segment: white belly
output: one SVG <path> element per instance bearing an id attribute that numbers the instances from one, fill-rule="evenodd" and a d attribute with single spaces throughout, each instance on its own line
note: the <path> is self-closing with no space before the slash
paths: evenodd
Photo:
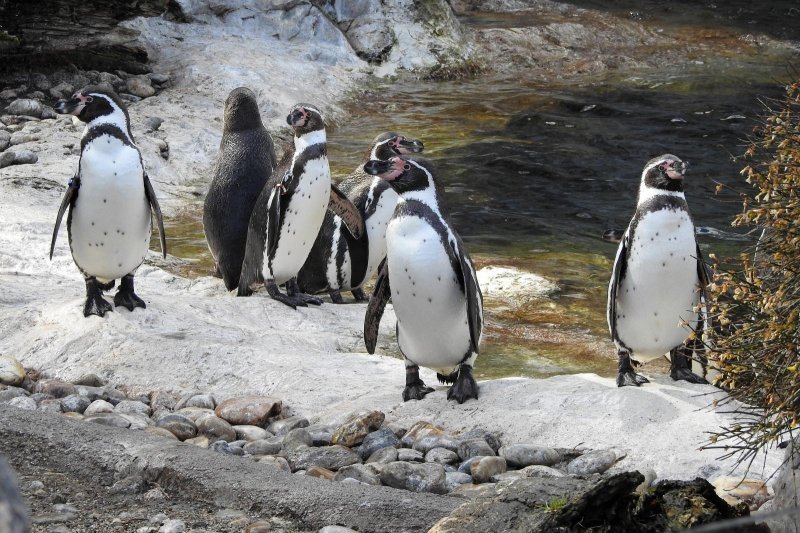
<path id="1" fill-rule="evenodd" d="M 151 215 L 144 188 L 143 171 L 138 151 L 113 138 L 103 136 L 89 143 L 83 151 L 80 163 L 80 176 L 81 182 L 77 200 L 71 212 L 70 243 L 74 261 L 83 272 L 104 282 L 120 278 L 136 270 L 144 260 L 148 250 L 151 232 Z"/>
<path id="2" fill-rule="evenodd" d="M 466 298 L 459 286 L 447 254 L 436 232 L 422 219 L 415 217 L 403 217 L 390 221 L 386 234 L 391 296 L 398 322 L 398 343 L 405 357 L 419 365 L 435 369 L 443 373 L 450 373 L 463 359 L 470 348 L 470 335 L 467 320 Z"/>
<path id="3" fill-rule="evenodd" d="M 627 273 L 617 290 L 617 330 L 620 340 L 631 349 L 636 359 L 646 361 L 663 355 L 684 342 L 690 333 L 686 325 L 695 326 L 696 314 L 693 310 L 699 299 L 695 233 L 691 221 L 685 211 L 661 210 L 644 216 L 636 228 L 627 265 Z"/>
<path id="4" fill-rule="evenodd" d="M 296 276 L 306 259 L 321 227 L 330 197 L 330 172 L 327 158 L 324 157 L 307 162 L 305 170 L 286 210 L 275 255 L 271 263 L 266 256 L 263 265 L 269 265 L 269 271 L 264 271 L 265 279 L 274 279 L 276 283 L 281 284 Z"/>
<path id="5" fill-rule="evenodd" d="M 386 243 L 386 233 L 388 224 L 392 217 L 399 197 L 395 191 L 391 189 L 385 189 L 377 199 L 371 201 L 377 201 L 377 206 L 375 212 L 365 221 L 368 238 L 368 261 L 364 281 L 369 280 L 377 269 L 386 255 L 387 246 Z"/>

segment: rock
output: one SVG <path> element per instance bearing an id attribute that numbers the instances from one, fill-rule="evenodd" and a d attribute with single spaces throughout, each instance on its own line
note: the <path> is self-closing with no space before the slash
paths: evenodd
<path id="1" fill-rule="evenodd" d="M 90 403 L 85 410 L 84 413 L 86 416 L 103 413 L 110 413 L 114 411 L 114 406 L 110 403 L 106 401 L 101 399 L 97 399 Z"/>
<path id="2" fill-rule="evenodd" d="M 122 400 L 114 408 L 114 412 L 128 414 L 141 414 L 147 416 L 151 415 L 151 410 L 149 406 L 142 402 L 133 400 Z"/>
<path id="3" fill-rule="evenodd" d="M 156 425 L 157 427 L 161 427 L 170 431 L 181 441 L 194 437 L 197 433 L 197 428 L 194 422 L 184 415 L 176 413 L 172 413 L 161 417 L 157 420 Z"/>
<path id="4" fill-rule="evenodd" d="M 489 481 L 493 476 L 506 472 L 507 468 L 506 460 L 502 457 L 488 456 L 484 457 L 470 465 L 470 474 L 476 483 L 484 483 Z"/>
<path id="5" fill-rule="evenodd" d="M 461 443 L 462 442 L 448 435 L 430 435 L 418 438 L 417 438 L 413 444 L 412 448 L 424 454 L 435 448 L 444 448 L 451 451 L 457 452 Z"/>
<path id="6" fill-rule="evenodd" d="M 44 400 L 50 400 L 54 399 L 52 395 L 48 394 L 39 393 L 35 393 L 30 396 L 33 400 L 35 400 L 37 404 L 41 403 Z"/>
<path id="7" fill-rule="evenodd" d="M 62 412 L 71 412 L 84 413 L 91 403 L 87 397 L 76 395 L 78 394 L 72 394 L 61 399 Z"/>
<path id="8" fill-rule="evenodd" d="M 105 385 L 104 380 L 97 375 L 92 373 L 86 374 L 72 381 L 73 384 L 77 386 L 101 387 Z"/>
<path id="9" fill-rule="evenodd" d="M 507 482 L 515 479 L 527 477 L 519 470 L 513 470 L 511 471 L 501 472 L 490 477 L 489 481 L 493 483 Z"/>
<path id="10" fill-rule="evenodd" d="M 237 439 L 248 441 L 262 440 L 272 436 L 273 435 L 266 430 L 257 426 L 247 425 L 235 425 L 237 426 L 232 426 Z"/>
<path id="11" fill-rule="evenodd" d="M 168 430 L 164 428 L 155 426 L 150 426 L 143 429 L 144 432 L 153 435 L 155 435 L 173 440 L 178 441 L 177 436 Z"/>
<path id="12" fill-rule="evenodd" d="M 163 119 L 159 117 L 148 117 L 143 121 L 147 131 L 150 132 L 157 131 L 163 123 Z"/>
<path id="13" fill-rule="evenodd" d="M 509 466 L 516 467 L 526 467 L 532 465 L 538 465 L 551 466 L 561 461 L 562 457 L 558 451 L 552 448 L 533 445 L 521 444 L 516 444 L 499 448 L 499 455 L 505 458 Z"/>
<path id="14" fill-rule="evenodd" d="M 4 130 L 0 129 L 0 152 L 6 150 L 10 145 L 11 137 L 11 133 Z"/>
<path id="15" fill-rule="evenodd" d="M 275 437 L 271 437 L 267 439 L 260 439 L 246 443 L 243 448 L 245 452 L 255 456 L 278 454 L 282 449 L 283 437 L 277 436 Z"/>
<path id="16" fill-rule="evenodd" d="M 125 428 L 130 427 L 130 421 L 120 415 L 113 413 L 101 413 L 93 415 L 86 416 L 84 421 L 112 427 Z"/>
<path id="17" fill-rule="evenodd" d="M 11 134 L 10 141 L 10 145 L 14 146 L 27 143 L 34 142 L 39 140 L 38 136 L 32 134 L 24 131 L 18 131 Z"/>
<path id="18" fill-rule="evenodd" d="M 370 433 L 365 436 L 363 441 L 356 451 L 365 459 L 369 457 L 378 450 L 387 447 L 400 447 L 400 441 L 390 429 L 384 427 Z"/>
<path id="19" fill-rule="evenodd" d="M 70 97 L 74 92 L 74 87 L 70 84 L 66 82 L 62 81 L 49 89 L 49 93 L 53 98 L 62 99 L 66 99 Z"/>
<path id="20" fill-rule="evenodd" d="M 16 154 L 13 164 L 17 165 L 28 164 L 35 164 L 38 160 L 38 155 L 33 152 L 29 150 L 18 150 Z"/>
<path id="21" fill-rule="evenodd" d="M 232 455 L 241 456 L 245 454 L 242 448 L 232 446 L 224 440 L 216 440 L 211 443 L 210 449 L 218 453 L 222 453 L 228 455 Z"/>
<path id="22" fill-rule="evenodd" d="M 23 366 L 14 357 L 0 356 L 0 384 L 15 386 L 21 384 L 25 378 L 26 374 Z"/>
<path id="23" fill-rule="evenodd" d="M 461 485 L 466 484 L 471 484 L 473 481 L 471 475 L 460 472 L 446 472 L 445 476 L 446 478 L 446 484 L 448 492 L 451 492 Z"/>
<path id="24" fill-rule="evenodd" d="M 348 448 L 340 445 L 333 445 L 333 446 L 317 448 L 300 448 L 287 453 L 287 459 L 293 470 L 305 469 L 311 466 L 319 466 L 336 471 L 346 466 L 353 464 L 360 463 L 360 457 Z"/>
<path id="25" fill-rule="evenodd" d="M 12 89 L 5 89 L 1 91 L 0 92 L 0 99 L 5 100 L 9 100 L 16 99 L 18 96 L 18 92 Z"/>
<path id="26" fill-rule="evenodd" d="M 614 463 L 626 456 L 623 454 L 619 455 L 612 450 L 598 450 L 584 454 L 573 460 L 567 466 L 567 473 L 574 475 L 586 475 L 596 473 L 602 473 L 609 469 Z"/>
<path id="27" fill-rule="evenodd" d="M 104 387 L 102 390 L 102 399 L 104 399 L 116 406 L 119 403 L 127 399 L 126 395 L 123 392 L 112 387 Z"/>
<path id="28" fill-rule="evenodd" d="M 36 411 L 38 407 L 35 400 L 27 396 L 17 396 L 10 399 L 7 403 L 7 405 L 20 409 Z"/>
<path id="29" fill-rule="evenodd" d="M 464 497 L 462 498 L 475 499 L 485 497 L 493 493 L 494 491 L 495 484 L 491 483 L 479 484 L 466 483 L 468 484 L 462 484 L 454 488 L 449 494 L 451 496 Z M 434 531 L 441 531 L 437 529 Z M 431 530 L 433 533 L 434 529 Z"/>
<path id="30" fill-rule="evenodd" d="M 557 469 L 542 465 L 530 465 L 518 471 L 523 473 L 525 477 L 538 477 L 542 478 L 553 477 L 563 477 L 565 474 Z"/>
<path id="31" fill-rule="evenodd" d="M 41 115 L 41 119 L 46 120 L 53 119 L 57 119 L 58 117 L 57 113 L 54 110 L 54 109 L 48 106 L 43 106 L 42 112 Z"/>
<path id="32" fill-rule="evenodd" d="M 398 450 L 393 447 L 386 447 L 388 448 L 383 448 L 376 451 L 372 454 L 369 457 L 365 462 L 368 463 L 387 464 L 398 460 Z"/>
<path id="33" fill-rule="evenodd" d="M 166 494 L 164 492 L 160 487 L 156 487 L 146 492 L 143 496 L 143 499 L 147 501 L 162 500 L 166 498 Z"/>
<path id="34" fill-rule="evenodd" d="M 183 533 L 186 528 L 184 522 L 178 519 L 169 519 L 164 522 L 158 531 L 160 533 Z"/>
<path id="35" fill-rule="evenodd" d="M 313 424 L 305 428 L 308 431 L 312 438 L 312 446 L 326 446 L 331 445 L 332 434 L 335 428 L 326 424 Z"/>
<path id="36" fill-rule="evenodd" d="M 361 443 L 368 434 L 373 431 L 379 429 L 385 418 L 384 413 L 376 410 L 371 412 L 354 414 L 349 417 L 342 425 L 337 428 L 332 437 L 332 443 L 352 447 Z"/>
<path id="37" fill-rule="evenodd" d="M 0 391 L 0 403 L 5 403 L 10 401 L 11 399 L 22 396 L 30 396 L 30 393 L 24 389 L 17 387 L 9 387 L 8 389 Z"/>
<path id="38" fill-rule="evenodd" d="M 356 531 L 352 529 L 346 527 L 335 525 L 330 525 L 322 528 L 318 530 L 318 533 L 356 533 Z"/>
<path id="39" fill-rule="evenodd" d="M 458 467 L 458 471 L 464 473 L 471 473 L 471 465 L 476 462 L 480 460 L 483 456 L 476 456 L 466 460 Z"/>
<path id="40" fill-rule="evenodd" d="M 458 449 L 458 454 L 461 459 L 464 460 L 474 457 L 481 456 L 494 456 L 495 452 L 484 439 L 480 438 L 475 439 L 468 439 L 461 442 Z"/>
<path id="41" fill-rule="evenodd" d="M 216 406 L 216 400 L 213 395 L 207 394 L 200 394 L 190 397 L 182 408 L 185 407 L 193 407 L 213 410 Z"/>
<path id="42" fill-rule="evenodd" d="M 55 398 L 62 398 L 76 393 L 75 385 L 56 379 L 46 379 L 37 381 L 32 392 L 37 393 L 49 394 Z"/>
<path id="43" fill-rule="evenodd" d="M 126 79 L 126 87 L 129 93 L 140 98 L 145 98 L 155 95 L 155 90 L 152 86 L 150 80 L 147 76 L 134 76 Z"/>
<path id="44" fill-rule="evenodd" d="M 204 436 L 196 436 L 198 437 L 189 438 L 184 441 L 185 443 L 194 445 L 201 448 L 208 448 L 210 444 L 208 437 Z"/>
<path id="45" fill-rule="evenodd" d="M 160 73 L 149 73 L 147 75 L 152 82 L 159 85 L 166 83 L 170 80 L 170 76 L 166 74 Z"/>
<path id="46" fill-rule="evenodd" d="M 404 446 L 408 447 L 412 447 L 417 438 L 425 437 L 430 435 L 435 436 L 440 435 L 444 435 L 445 433 L 443 429 L 426 421 L 419 421 L 412 425 L 406 433 L 402 436 L 401 441 Z"/>
<path id="47" fill-rule="evenodd" d="M 291 469 L 289 464 L 285 458 L 277 456 L 270 455 L 266 455 L 258 460 L 259 463 L 268 465 L 277 468 L 286 472 L 291 473 Z"/>
<path id="48" fill-rule="evenodd" d="M 41 115 L 42 105 L 39 101 L 32 99 L 17 99 L 10 103 L 6 109 L 6 112 L 11 115 L 22 115 L 31 116 L 39 118 Z"/>
<path id="49" fill-rule="evenodd" d="M 443 494 L 447 492 L 446 478 L 444 468 L 440 465 L 432 463 L 413 464 L 399 461 L 387 464 L 383 468 L 380 475 L 382 483 L 391 487 L 404 489 L 415 492 L 431 492 L 439 494 Z"/>
<path id="50" fill-rule="evenodd" d="M 154 412 L 160 409 L 169 409 L 171 410 L 175 408 L 176 402 L 175 397 L 170 393 L 162 391 L 156 391 L 150 394 L 150 407 Z"/>
<path id="51" fill-rule="evenodd" d="M 273 398 L 260 396 L 245 396 L 245 397 L 226 400 L 219 404 L 215 410 L 216 415 L 233 425 L 254 425 L 262 427 L 265 425 L 269 417 L 280 413 L 281 407 L 281 401 Z"/>
<path id="52" fill-rule="evenodd" d="M 200 391 L 190 391 L 190 392 L 182 394 L 178 399 L 172 408 L 176 411 L 178 411 L 186 407 L 189 400 L 195 396 L 202 394 Z"/>
<path id="53" fill-rule="evenodd" d="M 113 73 L 105 72 L 99 72 L 99 83 L 107 83 L 113 86 L 117 90 L 120 88 L 125 86 L 125 81 L 121 78 Z"/>
<path id="54" fill-rule="evenodd" d="M 402 448 L 398 450 L 397 461 L 414 462 L 424 462 L 424 455 L 420 452 L 416 450 L 406 448 Z"/>
<path id="55" fill-rule="evenodd" d="M 5 151 L 0 154 L 0 168 L 4 168 L 13 164 L 16 158 L 16 153 L 11 151 Z"/>
<path id="56" fill-rule="evenodd" d="M 208 437 L 210 442 L 214 443 L 219 440 L 223 440 L 229 442 L 236 439 L 236 432 L 230 424 L 224 420 L 213 415 L 209 415 L 201 418 L 196 423 L 198 435 L 202 435 Z"/>
<path id="57" fill-rule="evenodd" d="M 284 438 L 282 444 L 282 450 L 288 452 L 299 448 L 312 446 L 313 440 L 311 436 L 305 428 L 297 428 L 290 431 Z"/>
<path id="58" fill-rule="evenodd" d="M 445 448 L 438 447 L 432 449 L 425 454 L 425 462 L 432 462 L 444 465 L 447 464 L 453 464 L 459 461 L 459 456 L 454 452 Z"/>
<path id="59" fill-rule="evenodd" d="M 768 488 L 764 480 L 738 477 L 732 476 L 721 476 L 711 482 L 714 487 L 717 494 L 733 507 L 741 502 L 746 503 L 750 509 L 757 509 L 764 503 L 771 498 Z M 648 476 L 644 473 L 646 480 Z"/>
<path id="60" fill-rule="evenodd" d="M 336 473 L 328 469 L 316 466 L 312 466 L 305 470 L 305 475 L 318 478 L 325 479 L 330 481 L 334 480 Z"/>
<path id="61" fill-rule="evenodd" d="M 493 298 L 501 298 L 506 301 L 514 302 L 519 305 L 531 299 L 546 298 L 559 291 L 558 285 L 553 282 L 533 273 L 520 270 L 515 268 L 490 266 L 477 270 L 476 275 L 484 297 Z"/>
<path id="62" fill-rule="evenodd" d="M 357 480 L 363 483 L 371 485 L 381 485 L 380 472 L 374 465 L 355 464 L 339 469 L 334 478 L 334 481 L 341 481 L 348 478 Z"/>
<path id="63" fill-rule="evenodd" d="M 500 438 L 496 434 L 479 427 L 476 427 L 458 436 L 462 441 L 474 438 L 480 438 L 486 441 L 495 452 L 496 454 L 501 446 Z"/>
<path id="64" fill-rule="evenodd" d="M 299 416 L 292 416 L 278 420 L 274 420 L 267 426 L 267 430 L 276 435 L 286 435 L 291 431 L 298 428 L 304 428 L 309 426 L 309 422 L 306 418 Z"/>

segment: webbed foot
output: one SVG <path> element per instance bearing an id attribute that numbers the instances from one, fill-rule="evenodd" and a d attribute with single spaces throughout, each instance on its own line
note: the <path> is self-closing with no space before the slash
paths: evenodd
<path id="1" fill-rule="evenodd" d="M 128 274 L 122 278 L 120 287 L 114 298 L 114 303 L 117 307 L 121 306 L 126 308 L 132 312 L 136 307 L 146 308 L 145 302 L 135 294 L 134 289 L 133 275 Z"/>
<path id="2" fill-rule="evenodd" d="M 329 293 L 332 303 L 339 304 L 344 304 L 344 301 L 339 290 L 330 290 Z"/>
<path id="3" fill-rule="evenodd" d="M 630 353 L 626 350 L 620 349 L 618 353 L 619 360 L 618 365 L 618 374 L 616 382 L 618 387 L 629 386 L 639 386 L 645 383 L 649 383 L 649 380 L 645 377 L 635 373 L 633 365 L 639 366 L 639 362 L 631 359 Z"/>
<path id="4" fill-rule="evenodd" d="M 478 386 L 472 375 L 472 367 L 466 364 L 462 364 L 459 369 L 458 376 L 455 382 L 450 388 L 447 395 L 448 400 L 455 400 L 460 404 L 471 398 L 478 399 Z"/>
<path id="5" fill-rule="evenodd" d="M 359 288 L 355 288 L 351 292 L 353 296 L 356 301 L 369 301 L 369 296 L 364 293 L 363 289 Z"/>
<path id="6" fill-rule="evenodd" d="M 301 292 L 298 285 L 296 278 L 291 278 L 286 284 L 287 295 L 294 300 L 296 306 L 307 306 L 307 304 L 318 305 L 322 305 L 323 300 L 317 297 Z"/>
<path id="7" fill-rule="evenodd" d="M 419 400 L 423 399 L 428 394 L 434 391 L 434 389 L 425 385 L 425 383 L 419 378 L 419 368 L 418 366 L 407 361 L 406 372 L 406 385 L 402 394 L 404 402 L 412 399 Z"/>
<path id="8" fill-rule="evenodd" d="M 276 284 L 274 280 L 266 280 L 265 285 L 268 293 L 271 298 L 280 302 L 294 309 L 299 305 L 296 299 L 289 296 L 280 292 L 278 285 Z"/>
<path id="9" fill-rule="evenodd" d="M 682 380 L 691 383 L 704 384 L 708 384 L 707 380 L 693 372 L 691 368 L 692 364 L 692 355 L 693 349 L 703 345 L 697 341 L 688 341 L 690 342 L 673 349 L 670 353 L 670 358 L 671 366 L 670 377 L 674 380 Z"/>
<path id="10" fill-rule="evenodd" d="M 86 299 L 83 311 L 84 317 L 88 317 L 92 315 L 103 317 L 107 311 L 113 311 L 113 306 L 103 298 L 101 284 L 93 277 L 85 278 L 86 288 Z"/>
<path id="11" fill-rule="evenodd" d="M 708 384 L 708 381 L 702 377 L 694 373 L 689 369 L 682 369 L 684 368 L 677 369 L 673 368 L 670 373 L 670 377 L 674 380 L 682 380 L 691 383 L 704 384 Z"/>

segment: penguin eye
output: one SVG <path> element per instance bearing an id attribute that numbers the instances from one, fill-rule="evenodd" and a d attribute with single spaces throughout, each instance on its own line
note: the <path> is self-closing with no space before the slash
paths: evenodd
<path id="1" fill-rule="evenodd" d="M 87 103 L 91 103 L 93 101 L 93 97 L 91 96 L 86 96 L 85 101 Z"/>
<path id="2" fill-rule="evenodd" d="M 666 171 L 668 168 L 669 167 L 665 164 L 660 164 L 658 168 L 661 172 L 666 172 Z"/>
<path id="3" fill-rule="evenodd" d="M 406 171 L 410 170 L 411 168 L 410 164 L 407 163 L 403 165 L 403 169 Z"/>

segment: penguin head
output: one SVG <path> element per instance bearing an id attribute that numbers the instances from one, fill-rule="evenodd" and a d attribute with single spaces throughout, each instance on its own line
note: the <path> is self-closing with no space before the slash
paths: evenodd
<path id="1" fill-rule="evenodd" d="M 646 165 L 642 175 L 642 184 L 644 187 L 669 191 L 683 192 L 683 177 L 689 165 L 676 156 L 671 154 L 665 154 L 650 160 Z"/>
<path id="2" fill-rule="evenodd" d="M 119 114 L 119 120 L 124 120 L 124 125 L 128 130 L 130 122 L 126 106 L 115 92 L 93 86 L 89 86 L 74 93 L 70 99 L 60 99 L 54 107 L 55 111 L 61 114 L 70 114 L 75 116 L 83 122 L 89 123 L 98 118 L 111 116 L 115 114 Z"/>
<path id="3" fill-rule="evenodd" d="M 249 130 L 262 127 L 262 123 L 255 93 L 247 87 L 239 87 L 230 92 L 225 101 L 224 116 L 224 131 L 229 132 Z"/>
<path id="4" fill-rule="evenodd" d="M 364 164 L 364 171 L 371 175 L 375 175 L 388 182 L 393 189 L 399 194 L 412 191 L 419 191 L 431 188 L 435 190 L 436 186 L 433 176 L 433 169 L 430 163 L 421 159 L 412 159 L 406 155 L 401 157 L 393 157 L 388 160 L 371 160 Z"/>
<path id="5" fill-rule="evenodd" d="M 287 118 L 287 123 L 295 130 L 295 135 L 300 136 L 315 131 L 324 130 L 325 126 L 324 120 L 321 112 L 313 106 L 306 104 L 297 104 L 291 110 Z"/>
<path id="6" fill-rule="evenodd" d="M 386 132 L 375 138 L 372 144 L 373 147 L 370 153 L 370 159 L 375 159 L 386 160 L 394 156 L 399 156 L 423 152 L 424 146 L 421 141 L 414 139 L 408 139 L 404 136 L 393 132 Z"/>

